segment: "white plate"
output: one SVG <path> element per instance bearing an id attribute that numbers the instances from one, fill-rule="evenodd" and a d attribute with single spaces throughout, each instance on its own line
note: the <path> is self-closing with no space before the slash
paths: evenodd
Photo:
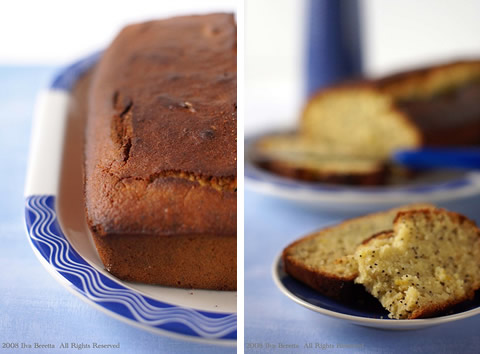
<path id="1" fill-rule="evenodd" d="M 299 204 L 325 211 L 355 213 L 385 209 L 400 205 L 418 202 L 444 203 L 480 194 L 480 173 L 469 171 L 434 171 L 426 173 L 404 185 L 369 187 L 324 184 L 320 183 L 295 180 L 277 175 L 258 167 L 253 161 L 251 150 L 253 145 L 257 139 L 266 134 L 255 136 L 245 139 L 245 185 L 252 190 Z"/>
<path id="2" fill-rule="evenodd" d="M 35 253 L 46 268 L 60 283 L 91 305 L 120 320 L 153 332 L 183 339 L 232 346 L 236 346 L 236 292 L 180 289 L 124 282 L 106 272 L 95 248 L 85 220 L 83 201 L 83 140 L 84 120 L 68 119 L 68 108 L 71 100 L 70 92 L 77 79 L 97 61 L 101 53 L 97 53 L 70 66 L 57 77 L 49 90 L 40 95 L 36 106 L 29 164 L 25 194 L 26 202 L 25 214 L 28 237 Z"/>
<path id="3" fill-rule="evenodd" d="M 422 328 L 463 319 L 476 315 L 480 313 L 480 293 L 478 292 L 473 300 L 458 305 L 452 310 L 452 314 L 426 319 L 397 320 L 388 318 L 387 313 L 376 300 L 365 298 L 349 304 L 334 300 L 317 292 L 290 276 L 284 270 L 281 254 L 274 261 L 272 272 L 274 282 L 283 294 L 295 302 L 313 311 L 332 317 L 346 321 L 353 324 L 381 329 L 394 330 L 410 330 Z"/>

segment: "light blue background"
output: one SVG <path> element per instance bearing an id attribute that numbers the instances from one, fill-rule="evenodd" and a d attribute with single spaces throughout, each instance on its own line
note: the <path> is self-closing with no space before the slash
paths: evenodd
<path id="1" fill-rule="evenodd" d="M 480 353 L 480 316 L 420 330 L 394 332 L 361 327 L 311 311 L 293 302 L 278 290 L 272 280 L 272 264 L 283 248 L 296 239 L 321 227 L 341 220 L 345 216 L 333 215 L 326 215 L 317 211 L 305 209 L 276 199 L 251 192 L 247 190 L 245 198 L 245 353 L 261 352 L 292 353 L 307 352 L 362 353 Z M 469 198 L 460 202 L 441 205 L 464 213 L 480 222 L 479 198 Z M 305 343 L 315 343 L 363 345 L 363 349 L 304 349 Z M 300 349 L 266 349 L 266 344 L 297 344 Z M 247 343 L 261 343 L 263 349 L 248 350 Z"/>
<path id="2" fill-rule="evenodd" d="M 235 353 L 235 349 L 181 341 L 156 335 L 120 322 L 91 307 L 65 289 L 42 266 L 28 243 L 24 225 L 24 203 L 23 194 L 34 104 L 36 96 L 40 89 L 47 87 L 57 69 L 52 67 L 0 67 L 0 243 L 0 353 L 54 353 L 58 352 L 105 353 Z M 120 342 L 120 349 L 64 350 L 58 348 L 61 342 L 116 344 Z M 55 344 L 58 349 L 28 349 L 22 350 L 1 348 L 1 343 L 28 343 Z"/>

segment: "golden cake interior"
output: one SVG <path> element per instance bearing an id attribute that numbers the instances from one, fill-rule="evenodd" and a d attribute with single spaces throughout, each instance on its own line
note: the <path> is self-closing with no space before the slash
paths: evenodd
<path id="1" fill-rule="evenodd" d="M 460 215 L 442 210 L 434 210 L 419 210 L 399 213 L 394 224 L 394 230 L 380 234 L 359 247 L 355 253 L 359 274 L 355 282 L 363 284 L 372 295 L 378 298 L 384 307 L 390 312 L 389 317 L 399 319 L 425 317 L 474 296 L 474 291 L 480 287 L 480 241 L 479 232 L 474 223 Z"/>
<path id="2" fill-rule="evenodd" d="M 427 204 L 414 204 L 370 215 L 349 220 L 339 225 L 325 229 L 318 233 L 303 239 L 291 248 L 290 253 L 298 263 L 302 263 L 308 268 L 316 270 L 326 274 L 330 274 L 335 276 L 353 280 L 358 275 L 358 266 L 354 258 L 355 251 L 359 244 L 372 235 L 391 228 L 394 219 L 399 211 L 415 208 L 428 208 L 433 206 Z"/>

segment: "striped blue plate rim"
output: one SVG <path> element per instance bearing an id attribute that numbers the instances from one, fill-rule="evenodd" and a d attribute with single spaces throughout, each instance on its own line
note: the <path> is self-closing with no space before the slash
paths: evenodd
<path id="1" fill-rule="evenodd" d="M 174 305 L 157 300 L 126 287 L 120 282 L 106 276 L 89 264 L 74 248 L 63 233 L 58 221 L 55 208 L 55 195 L 34 195 L 26 197 L 25 219 L 28 236 L 32 245 L 50 266 L 87 300 L 94 303 L 107 311 L 115 313 L 126 319 L 137 323 L 143 326 L 178 334 L 188 337 L 217 340 L 236 341 L 236 314 L 204 311 Z"/>

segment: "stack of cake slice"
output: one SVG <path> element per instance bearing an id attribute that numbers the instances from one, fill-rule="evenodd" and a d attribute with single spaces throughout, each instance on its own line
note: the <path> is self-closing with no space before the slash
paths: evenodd
<path id="1" fill-rule="evenodd" d="M 282 175 L 302 179 L 351 184 L 372 185 L 387 183 L 393 170 L 390 166 L 390 157 L 397 149 L 414 149 L 423 146 L 470 145 L 480 143 L 480 61 L 462 61 L 398 74 L 381 79 L 343 84 L 322 90 L 309 100 L 301 118 L 299 130 L 294 134 L 266 136 L 259 140 L 252 150 L 252 157 L 263 167 Z"/>

